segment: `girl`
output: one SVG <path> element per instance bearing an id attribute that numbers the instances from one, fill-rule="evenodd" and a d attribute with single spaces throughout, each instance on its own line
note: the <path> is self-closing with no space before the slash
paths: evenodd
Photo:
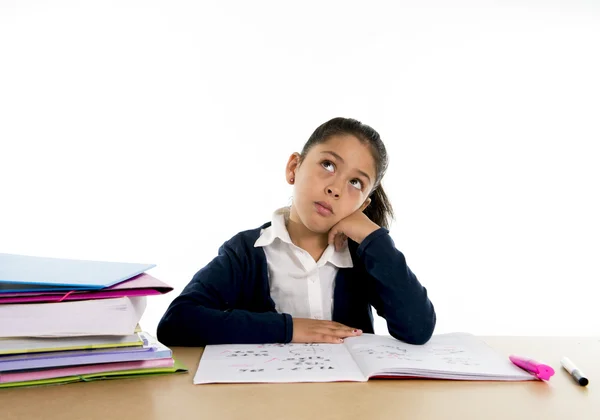
<path id="1" fill-rule="evenodd" d="M 169 307 L 158 325 L 157 333 L 159 341 L 170 346 L 200 346 L 210 344 L 314 342 L 337 343 L 348 337 L 374 332 L 371 305 L 386 320 L 389 332 L 394 338 L 413 344 L 423 344 L 431 338 L 437 317 L 426 291 L 406 264 L 403 254 L 396 249 L 387 229 L 393 211 L 380 183 L 388 164 L 386 150 L 377 131 L 355 119 L 335 118 L 316 128 L 300 153 L 291 154 L 286 167 L 286 180 L 294 189 L 292 206 L 275 211 L 271 221 L 258 228 L 239 233 L 221 246 L 217 257 L 199 271 Z"/>

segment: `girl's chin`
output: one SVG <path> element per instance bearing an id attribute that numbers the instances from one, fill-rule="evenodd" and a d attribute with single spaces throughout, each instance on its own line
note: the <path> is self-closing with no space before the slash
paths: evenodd
<path id="1" fill-rule="evenodd" d="M 318 220 L 313 214 L 313 217 L 309 217 L 303 220 L 306 222 L 304 224 L 307 229 L 315 233 L 323 234 L 328 233 L 332 226 L 331 223 L 326 223 L 322 220 Z"/>

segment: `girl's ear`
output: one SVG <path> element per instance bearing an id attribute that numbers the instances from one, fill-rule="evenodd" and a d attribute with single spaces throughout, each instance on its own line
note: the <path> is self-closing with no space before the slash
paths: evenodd
<path id="1" fill-rule="evenodd" d="M 293 185 L 295 181 L 296 176 L 295 175 L 297 169 L 298 169 L 300 162 L 300 154 L 296 152 L 289 157 L 286 167 L 286 173 L 285 173 L 287 184 Z"/>
<path id="2" fill-rule="evenodd" d="M 365 200 L 365 201 L 362 205 L 360 209 L 361 212 L 363 212 L 368 206 L 371 202 L 371 198 L 367 198 L 367 200 Z"/>

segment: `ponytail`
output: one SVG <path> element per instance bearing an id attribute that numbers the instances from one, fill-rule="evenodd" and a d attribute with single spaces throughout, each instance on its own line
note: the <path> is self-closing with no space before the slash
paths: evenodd
<path id="1" fill-rule="evenodd" d="M 382 186 L 380 185 L 375 188 L 370 197 L 371 201 L 363 212 L 368 218 L 378 225 L 384 228 L 389 229 L 390 224 L 394 217 L 392 206 Z"/>

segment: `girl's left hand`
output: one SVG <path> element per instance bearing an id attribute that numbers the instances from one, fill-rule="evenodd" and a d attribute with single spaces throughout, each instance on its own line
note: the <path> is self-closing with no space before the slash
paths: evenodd
<path id="1" fill-rule="evenodd" d="M 328 239 L 328 244 L 334 244 L 336 252 L 344 249 L 347 245 L 347 239 L 349 238 L 359 244 L 371 233 L 380 228 L 377 224 L 370 220 L 363 212 L 362 208 L 343 219 L 333 226 L 329 232 Z"/>

